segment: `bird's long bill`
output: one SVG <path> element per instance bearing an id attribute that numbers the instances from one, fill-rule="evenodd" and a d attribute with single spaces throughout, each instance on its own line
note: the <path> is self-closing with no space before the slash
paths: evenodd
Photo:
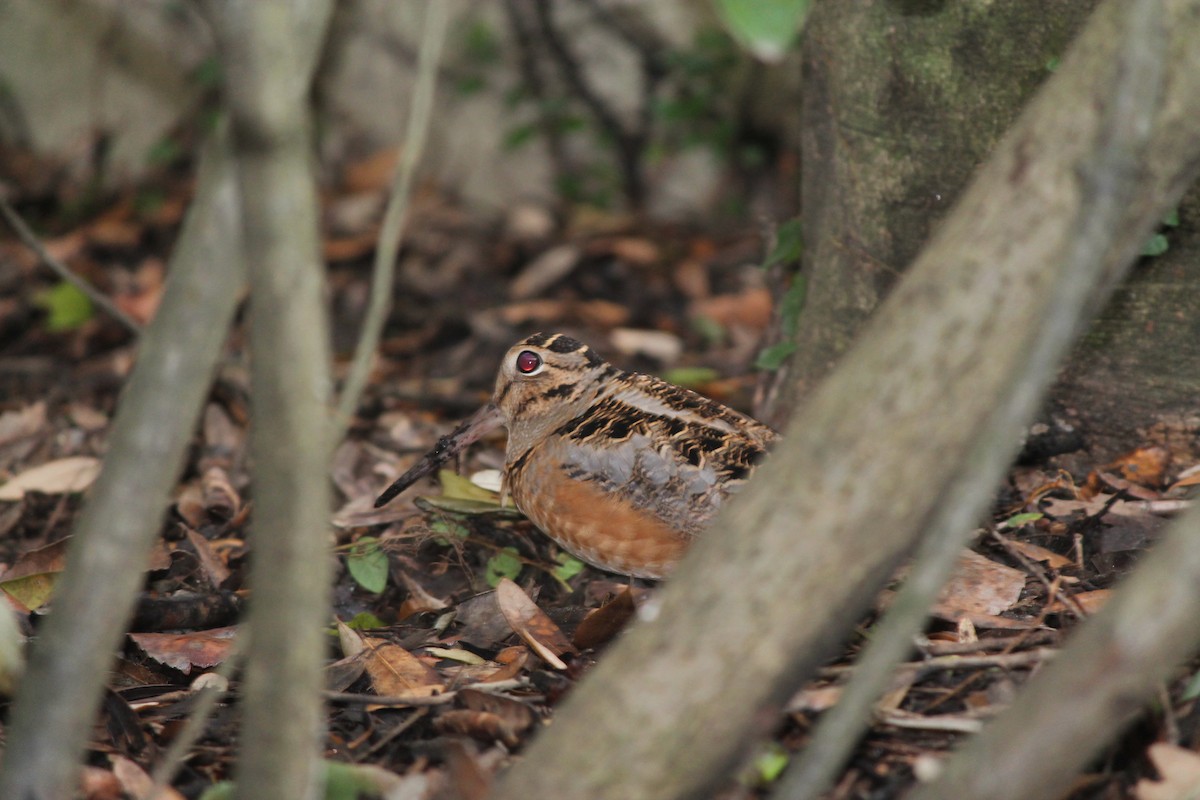
<path id="1" fill-rule="evenodd" d="M 454 458 L 466 448 L 486 434 L 500 426 L 504 420 L 501 411 L 494 404 L 489 402 L 470 417 L 461 423 L 449 434 L 440 438 L 434 447 L 420 459 L 417 463 L 394 482 L 376 499 L 374 505 L 377 509 L 389 502 L 418 480 L 430 474 L 446 461 Z"/>

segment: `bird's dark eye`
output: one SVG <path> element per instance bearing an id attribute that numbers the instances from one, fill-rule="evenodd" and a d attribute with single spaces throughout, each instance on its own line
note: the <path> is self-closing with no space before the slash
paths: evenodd
<path id="1" fill-rule="evenodd" d="M 535 373 L 540 369 L 543 364 L 542 358 L 535 352 L 528 350 L 524 350 L 518 354 L 515 361 L 515 365 L 518 372 L 525 375 L 530 375 Z"/>

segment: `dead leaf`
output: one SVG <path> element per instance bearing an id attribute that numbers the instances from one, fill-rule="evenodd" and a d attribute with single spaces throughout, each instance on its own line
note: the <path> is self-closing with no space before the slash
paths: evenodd
<path id="1" fill-rule="evenodd" d="M 177 634 L 155 633 L 129 633 L 130 639 L 152 659 L 178 670 L 186 675 L 195 667 L 208 668 L 222 663 L 230 653 L 237 630 L 235 625 L 220 628 Z"/>
<path id="2" fill-rule="evenodd" d="M 362 654 L 366 649 L 366 644 L 361 634 L 357 631 L 347 625 L 340 619 L 336 619 L 336 629 L 338 633 L 341 650 L 344 656 L 350 658 L 356 657 Z"/>
<path id="3" fill-rule="evenodd" d="M 582 252 L 577 245 L 569 243 L 550 248 L 527 264 L 510 283 L 508 295 L 511 300 L 526 300 L 539 294 L 571 273 L 579 262 Z"/>
<path id="4" fill-rule="evenodd" d="M 1138 448 L 1119 457 L 1101 469 L 1116 472 L 1124 479 L 1149 488 L 1157 488 L 1163 485 L 1165 472 L 1170 460 L 1170 453 L 1163 447 L 1155 445 Z"/>
<path id="5" fill-rule="evenodd" d="M 12 566 L 0 576 L 0 589 L 10 598 L 20 604 L 23 610 L 30 611 L 40 608 L 50 600 L 59 574 L 64 570 L 68 538 L 22 554 Z"/>
<path id="6" fill-rule="evenodd" d="M 240 495 L 233 486 L 225 469 L 218 466 L 211 466 L 205 470 L 201 480 L 201 493 L 205 509 L 211 519 L 225 522 L 235 517 L 242 507 Z"/>
<path id="7" fill-rule="evenodd" d="M 186 533 L 189 542 L 194 549 L 201 568 L 208 579 L 211 587 L 218 588 L 224 584 L 231 574 L 226 564 L 213 550 L 209 541 L 195 531 L 189 529 Z"/>
<path id="8" fill-rule="evenodd" d="M 593 649 L 611 640 L 637 613 L 632 591 L 627 587 L 609 602 L 589 613 L 576 628 L 573 638 L 573 644 L 581 650 Z"/>
<path id="9" fill-rule="evenodd" d="M 529 660 L 529 649 L 523 645 L 515 645 L 503 649 L 495 657 L 495 662 L 502 665 L 501 667 L 489 675 L 481 679 L 481 682 L 487 683 L 503 681 L 513 679 L 522 672 Z"/>
<path id="10" fill-rule="evenodd" d="M 1154 743 L 1148 749 L 1148 754 L 1160 776 L 1159 780 L 1140 779 L 1134 788 L 1133 796 L 1139 800 L 1197 800 L 1200 796 L 1200 755 L 1191 750 L 1165 743 Z"/>
<path id="11" fill-rule="evenodd" d="M 1031 543 L 1010 539 L 1007 545 L 1031 560 L 1045 562 L 1051 569 L 1058 569 L 1075 564 L 1071 559 L 1056 553 L 1048 549 Z"/>
<path id="12" fill-rule="evenodd" d="M 103 430 L 109 424 L 109 417 L 98 409 L 80 402 L 74 402 L 69 405 L 67 411 L 73 423 L 85 431 L 94 432 Z"/>
<path id="13" fill-rule="evenodd" d="M 402 620 L 419 613 L 443 610 L 448 607 L 448 603 L 428 592 L 419 582 L 406 572 L 402 570 L 399 575 L 408 592 L 408 596 L 403 602 L 397 614 L 397 619 Z"/>
<path id="14" fill-rule="evenodd" d="M 1096 613 L 1108 601 L 1112 594 L 1112 590 L 1106 589 L 1101 589 L 1080 593 L 1069 596 L 1073 603 L 1065 603 L 1059 599 L 1047 605 L 1046 612 L 1059 613 L 1068 612 L 1075 613 L 1079 610 L 1088 615 Z"/>
<path id="15" fill-rule="evenodd" d="M 0 414 L 0 446 L 28 437 L 42 430 L 46 423 L 46 405 L 44 401 L 38 401 L 25 407 Z"/>
<path id="16" fill-rule="evenodd" d="M 619 352 L 630 357 L 640 355 L 648 357 L 664 364 L 673 364 L 678 360 L 683 350 L 682 340 L 674 334 L 663 331 L 627 328 L 616 328 L 610 334 L 610 340 L 614 348 Z"/>
<path id="17" fill-rule="evenodd" d="M 840 699 L 843 689 L 840 685 L 804 688 L 792 696 L 785 708 L 785 713 L 812 712 L 824 711 L 834 706 Z"/>
<path id="18" fill-rule="evenodd" d="M 153 781 L 148 773 L 139 765 L 130 759 L 118 754 L 111 754 L 109 758 L 112 768 L 113 775 L 117 778 L 125 795 L 136 800 L 150 800 L 153 787 Z M 183 800 L 182 796 L 177 791 L 170 787 L 164 787 L 163 791 L 157 795 L 157 800 Z"/>
<path id="19" fill-rule="evenodd" d="M 970 550 L 966 550 L 960 555 L 958 564 L 950 580 L 940 593 L 932 613 L 941 618 L 956 622 L 965 615 L 998 615 L 1016 603 L 1025 584 L 1025 575 L 1020 571 L 995 562 Z"/>
<path id="20" fill-rule="evenodd" d="M 566 669 L 566 665 L 559 656 L 565 653 L 578 654 L 576 649 L 552 620 L 511 580 L 504 577 L 496 587 L 496 596 L 500 609 L 511 628 L 546 662 L 557 669 Z"/>
<path id="21" fill-rule="evenodd" d="M 98 767 L 86 766 L 82 769 L 80 789 L 86 800 L 124 800 L 124 791 L 117 777 L 110 771 Z"/>
<path id="22" fill-rule="evenodd" d="M 387 188 L 391 183 L 400 156 L 400 148 L 393 146 L 380 149 L 363 159 L 347 165 L 342 174 L 342 189 L 349 194 L 365 192 L 376 192 Z"/>
<path id="23" fill-rule="evenodd" d="M 771 320 L 774 304 L 770 293 L 766 288 L 754 287 L 735 294 L 726 294 L 718 295 L 695 302 L 691 305 L 690 315 L 694 317 L 705 317 L 727 328 L 735 325 L 755 331 L 765 330 Z"/>
<path id="24" fill-rule="evenodd" d="M 82 492 L 92 484 L 99 474 L 101 467 L 101 460 L 87 456 L 75 456 L 55 460 L 28 469 L 20 473 L 0 487 L 0 501 L 16 501 L 22 499 L 26 492 L 34 491 L 46 494 L 60 494 Z"/>
<path id="25" fill-rule="evenodd" d="M 393 697 L 415 696 L 420 697 L 436 695 L 444 691 L 445 687 L 436 671 L 402 647 L 379 638 L 363 637 L 366 648 L 363 658 L 377 695 Z"/>
<path id="26" fill-rule="evenodd" d="M 651 240 L 642 237 L 624 236 L 605 241 L 598 241 L 588 248 L 589 254 L 604 255 L 610 254 L 621 260 L 634 266 L 645 267 L 652 266 L 661 260 L 661 248 Z"/>

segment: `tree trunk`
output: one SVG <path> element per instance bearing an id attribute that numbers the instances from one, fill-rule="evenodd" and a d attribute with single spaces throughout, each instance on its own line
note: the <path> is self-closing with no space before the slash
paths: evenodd
<path id="1" fill-rule="evenodd" d="M 802 220 L 806 243 L 802 267 L 808 281 L 807 297 L 795 338 L 797 350 L 774 384 L 778 393 L 766 414 L 777 425 L 835 364 L 926 240 L 935 223 L 950 209 L 973 173 L 1038 86 L 1052 73 L 1049 68 L 1078 30 L 1095 3 L 1027 0 L 982 4 L 895 0 L 865 3 L 816 3 L 803 37 L 804 70 L 802 122 Z"/>

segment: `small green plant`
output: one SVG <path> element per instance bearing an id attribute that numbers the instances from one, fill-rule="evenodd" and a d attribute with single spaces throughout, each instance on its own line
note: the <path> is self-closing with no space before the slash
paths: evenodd
<path id="1" fill-rule="evenodd" d="M 768 371 L 777 370 L 796 349 L 794 338 L 806 296 L 806 281 L 803 275 L 795 274 L 789 289 L 781 300 L 780 311 L 780 340 L 762 350 L 755 362 L 755 368 Z M 797 218 L 779 226 L 772 249 L 761 266 L 765 270 L 785 264 L 798 262 L 803 250 L 801 221 Z"/>
<path id="2" fill-rule="evenodd" d="M 555 567 L 553 571 L 554 577 L 564 584 L 577 575 L 582 572 L 585 567 L 584 563 L 565 552 L 560 552 L 556 558 L 559 566 Z"/>
<path id="3" fill-rule="evenodd" d="M 1169 242 L 1164 230 L 1159 230 L 1153 234 L 1143 247 L 1141 254 L 1144 257 L 1158 257 L 1169 250 Z M 1165 216 L 1161 223 L 1160 228 L 1173 228 L 1179 226 L 1178 210 L 1174 209 Z"/>
<path id="4" fill-rule="evenodd" d="M 389 565 L 387 556 L 380 546 L 379 541 L 376 537 L 367 536 L 358 539 L 347 553 L 346 558 L 347 569 L 355 582 L 368 591 L 378 594 L 386 588 L 389 571 Z"/>
<path id="5" fill-rule="evenodd" d="M 522 570 L 523 564 L 517 551 L 512 547 L 506 547 L 492 555 L 487 562 L 485 575 L 488 585 L 495 589 L 501 580 L 507 578 L 515 581 Z"/>
<path id="6" fill-rule="evenodd" d="M 48 313 L 45 322 L 46 329 L 53 333 L 61 333 L 78 329 L 94 316 L 94 307 L 87 295 L 71 283 L 63 281 L 37 294 L 34 302 Z"/>

